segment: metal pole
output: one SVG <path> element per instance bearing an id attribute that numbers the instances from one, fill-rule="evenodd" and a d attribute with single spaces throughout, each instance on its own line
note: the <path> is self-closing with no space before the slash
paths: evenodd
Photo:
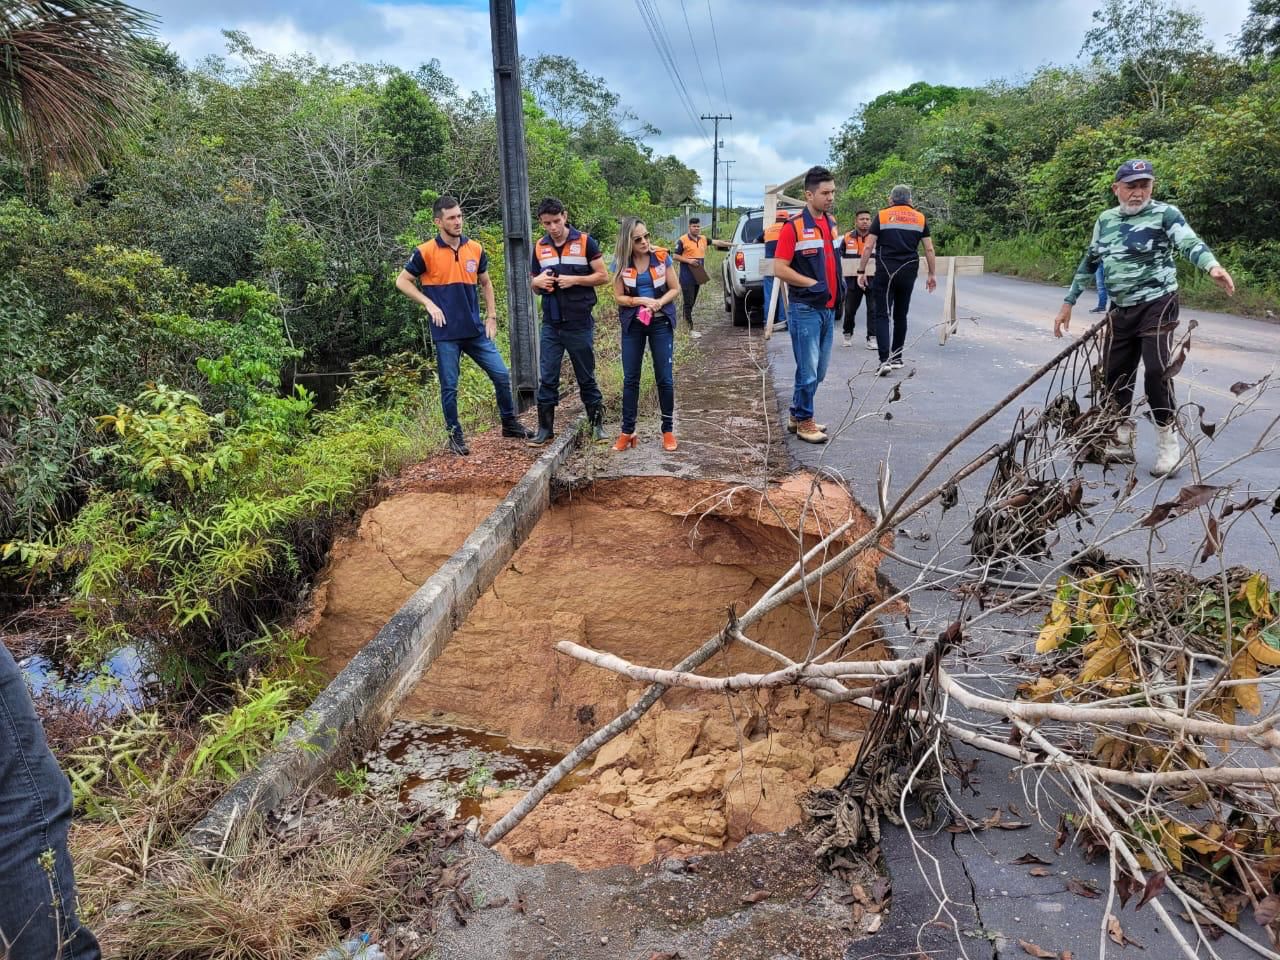
<path id="1" fill-rule="evenodd" d="M 705 120 L 709 119 L 714 121 L 713 146 L 713 185 L 711 239 L 716 238 L 716 231 L 718 212 L 718 177 L 719 167 L 718 152 L 720 144 L 718 133 L 718 125 L 721 120 L 732 120 L 732 115 L 702 115 L 701 119 Z"/>
<path id="2" fill-rule="evenodd" d="M 531 223 L 515 5 L 514 0 L 491 0 L 490 6 L 496 113 L 501 179 L 501 204 L 507 284 L 508 328 L 511 358 L 513 399 L 519 412 L 523 412 L 534 404 L 538 381 L 538 344 L 533 297 L 528 277 L 531 256 Z"/>
<path id="3" fill-rule="evenodd" d="M 737 160 L 727 160 L 722 162 L 726 168 L 725 172 L 726 186 L 726 213 L 732 211 L 732 180 L 730 168 Z"/>

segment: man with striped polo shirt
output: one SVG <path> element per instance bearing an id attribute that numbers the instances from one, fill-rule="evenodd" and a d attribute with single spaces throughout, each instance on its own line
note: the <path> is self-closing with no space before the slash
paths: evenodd
<path id="1" fill-rule="evenodd" d="M 458 200 L 450 196 L 440 196 L 433 205 L 433 220 L 439 235 L 416 247 L 396 280 L 396 289 L 425 309 L 431 320 L 431 335 L 436 354 L 443 415 L 448 432 L 448 448 L 462 457 L 470 454 L 458 417 L 457 398 L 461 356 L 465 353 L 480 366 L 493 383 L 502 424 L 502 436 L 527 440 L 533 434 L 518 421 L 512 395 L 508 370 L 494 341 L 497 328 L 496 298 L 488 270 L 488 257 L 479 243 L 462 235 L 463 215 Z M 482 289 L 485 301 L 485 319 L 481 322 L 476 286 Z"/>
<path id="2" fill-rule="evenodd" d="M 1135 425 L 1129 418 L 1139 362 L 1143 365 L 1146 395 L 1156 427 L 1157 453 L 1150 474 L 1163 477 L 1174 473 L 1181 459 L 1172 376 L 1168 373 L 1179 314 L 1175 253 L 1180 252 L 1230 295 L 1234 293 L 1234 281 L 1174 206 L 1153 200 L 1154 168 L 1146 159 L 1131 159 L 1120 166 L 1111 185 L 1119 204 L 1100 215 L 1094 225 L 1091 241 L 1078 266 L 1070 288 L 1053 324 L 1056 338 L 1068 330 L 1073 304 L 1101 267 L 1111 304 L 1108 314 L 1110 333 L 1105 364 L 1105 388 L 1120 423 L 1103 452 L 1105 459 L 1128 463 L 1134 460 Z"/>

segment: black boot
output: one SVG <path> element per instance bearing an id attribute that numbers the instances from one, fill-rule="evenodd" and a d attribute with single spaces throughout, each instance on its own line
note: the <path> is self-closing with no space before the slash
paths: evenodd
<path id="1" fill-rule="evenodd" d="M 547 404 L 538 404 L 538 432 L 526 443 L 531 446 L 542 446 L 549 442 L 554 436 L 554 422 L 555 406 Z"/>
<path id="2" fill-rule="evenodd" d="M 448 441 L 448 447 L 450 451 L 459 456 L 469 456 L 470 450 L 463 436 L 460 432 L 456 433 L 451 432 Z"/>
<path id="3" fill-rule="evenodd" d="M 590 435 L 593 442 L 601 442 L 606 439 L 603 428 L 604 416 L 604 404 L 597 404 L 587 407 Z"/>
<path id="4" fill-rule="evenodd" d="M 523 425 L 518 419 L 512 417 L 507 419 L 502 420 L 501 436 L 505 438 L 512 438 L 526 440 L 532 439 L 534 433 Z"/>

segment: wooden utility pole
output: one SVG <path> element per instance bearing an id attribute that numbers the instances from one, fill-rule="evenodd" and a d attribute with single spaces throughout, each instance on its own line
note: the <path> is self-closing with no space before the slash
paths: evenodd
<path id="1" fill-rule="evenodd" d="M 508 331 L 511 358 L 513 398 L 518 411 L 523 412 L 534 404 L 538 382 L 538 345 L 532 292 L 527 274 L 531 257 L 531 222 L 515 5 L 514 0 L 493 0 L 490 4 L 498 145 L 502 186 L 500 193 L 508 295 Z"/>
<path id="2" fill-rule="evenodd" d="M 721 143 L 718 134 L 718 125 L 721 120 L 732 120 L 732 115 L 720 115 L 702 115 L 701 120 L 714 120 L 713 149 L 713 186 L 712 209 L 711 239 L 715 239 L 718 213 L 718 176 L 719 168 L 718 151 Z"/>

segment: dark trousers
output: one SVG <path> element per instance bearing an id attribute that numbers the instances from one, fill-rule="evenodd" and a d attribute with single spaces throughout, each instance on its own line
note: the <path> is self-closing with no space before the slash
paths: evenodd
<path id="1" fill-rule="evenodd" d="M 647 346 L 651 354 L 661 414 L 661 430 L 669 433 L 673 428 L 674 394 L 673 364 L 674 344 L 674 331 L 670 321 L 664 317 L 655 319 L 647 326 L 633 320 L 621 340 L 623 373 L 622 414 L 621 433 L 635 433 L 644 352 Z"/>
<path id="2" fill-rule="evenodd" d="M 101 953 L 94 935 L 77 921 L 73 870 L 66 843 L 73 809 L 70 786 L 49 749 L 23 677 L 7 648 L 0 642 L 0 932 L 10 945 L 7 955 L 0 945 L 0 955 L 35 960 L 99 960 Z"/>
<path id="3" fill-rule="evenodd" d="M 870 291 L 870 314 L 874 321 L 880 362 L 901 361 L 907 328 L 907 318 L 911 297 L 918 272 L 918 261 L 913 262 L 893 270 L 884 268 L 882 264 L 877 264 L 877 273 L 873 276 Z"/>
<path id="4" fill-rule="evenodd" d="M 512 397 L 509 373 L 495 342 L 484 336 L 461 340 L 442 340 L 435 343 L 444 419 L 451 435 L 461 437 L 462 429 L 458 418 L 457 399 L 461 355 L 466 354 L 484 371 L 493 384 L 501 417 L 504 422 L 515 417 L 516 413 Z"/>
<path id="5" fill-rule="evenodd" d="M 872 317 L 871 304 L 869 298 L 869 291 L 864 291 L 856 282 L 856 278 L 846 278 L 847 282 L 844 298 L 843 317 L 843 326 L 842 331 L 845 336 L 851 336 L 855 328 L 855 315 L 860 305 L 867 299 L 867 339 L 871 339 L 874 334 L 874 326 L 871 321 Z"/>
<path id="6" fill-rule="evenodd" d="M 691 327 L 693 323 L 693 309 L 697 299 L 700 287 L 696 282 L 682 280 L 680 285 L 682 297 L 684 319 Z"/>
<path id="7" fill-rule="evenodd" d="M 593 349 L 594 323 L 569 327 L 544 321 L 540 330 L 540 376 L 536 399 L 538 406 L 556 405 L 558 401 L 563 357 L 568 353 L 584 406 L 589 409 L 603 404 L 603 398 L 595 379 L 595 359 Z"/>
<path id="8" fill-rule="evenodd" d="M 1134 393 L 1139 362 L 1143 366 L 1146 397 L 1156 424 L 1163 426 L 1173 422 L 1176 404 L 1173 388 L 1173 377 L 1167 373 L 1172 357 L 1174 332 L 1178 322 L 1179 306 L 1177 294 L 1172 293 L 1147 302 L 1128 307 L 1112 306 L 1109 314 L 1110 326 L 1106 354 L 1106 387 L 1120 415 L 1128 416 Z"/>

